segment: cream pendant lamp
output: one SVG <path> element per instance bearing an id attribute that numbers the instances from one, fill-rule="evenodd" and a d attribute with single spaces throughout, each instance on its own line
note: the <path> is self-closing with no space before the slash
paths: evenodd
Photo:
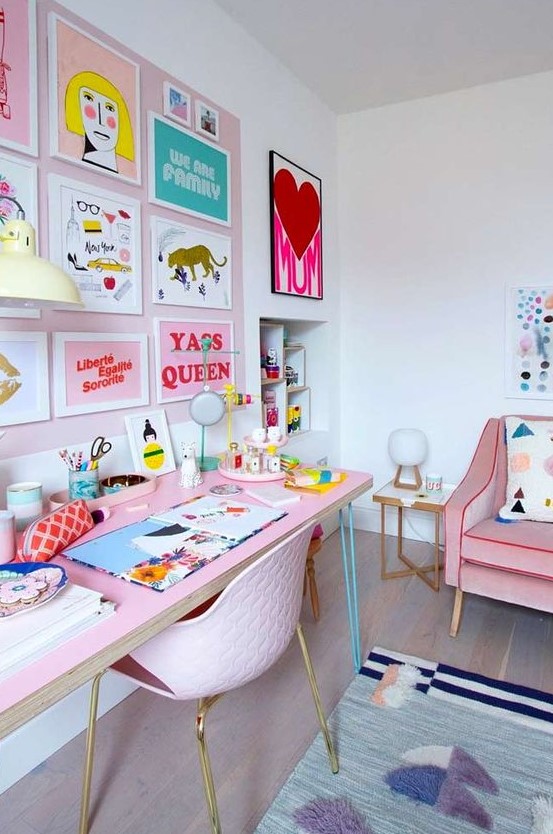
<path id="1" fill-rule="evenodd" d="M 17 218 L 6 222 L 0 230 L 0 239 L 2 246 L 0 253 L 0 306 L 36 308 L 79 309 L 85 307 L 73 281 L 63 270 L 52 263 L 36 255 L 35 232 L 33 226 L 25 220 L 24 210 L 17 200 L 3 194 L 1 199 L 13 202 L 17 208 Z"/>

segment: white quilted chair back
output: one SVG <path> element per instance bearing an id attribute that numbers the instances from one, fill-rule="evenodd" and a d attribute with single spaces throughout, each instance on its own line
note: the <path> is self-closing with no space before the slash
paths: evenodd
<path id="1" fill-rule="evenodd" d="M 248 567 L 233 580 L 209 609 L 198 617 L 176 623 L 132 652 L 130 658 L 161 682 L 169 691 L 141 679 L 141 685 L 167 696 L 184 700 L 210 696 L 236 688 L 259 676 L 281 656 L 290 642 L 298 622 L 302 601 L 306 555 L 313 528 L 311 524 L 289 538 Z M 115 665 L 125 674 L 124 663 Z M 134 668 L 131 675 L 135 679 L 140 677 Z"/>

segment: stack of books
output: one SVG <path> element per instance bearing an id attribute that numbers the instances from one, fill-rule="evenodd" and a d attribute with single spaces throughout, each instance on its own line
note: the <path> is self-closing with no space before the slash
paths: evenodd
<path id="1" fill-rule="evenodd" d="M 30 663 L 41 658 L 47 653 L 114 613 L 115 607 L 113 603 L 103 601 L 101 593 L 76 585 L 68 583 L 56 596 L 35 609 L 9 617 L 3 618 L 0 623 L 0 635 L 2 642 L 2 650 L 0 654 L 0 681 L 9 677 Z"/>

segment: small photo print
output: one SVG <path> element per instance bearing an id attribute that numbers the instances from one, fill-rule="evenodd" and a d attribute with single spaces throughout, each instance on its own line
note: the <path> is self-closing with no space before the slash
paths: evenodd
<path id="1" fill-rule="evenodd" d="M 181 124 L 189 127 L 191 121 L 190 116 L 191 104 L 189 94 L 176 87 L 168 81 L 165 81 L 163 85 L 163 114 L 168 117 Z"/>
<path id="2" fill-rule="evenodd" d="M 212 140 L 219 141 L 219 111 L 199 100 L 195 101 L 195 128 L 198 133 Z"/>

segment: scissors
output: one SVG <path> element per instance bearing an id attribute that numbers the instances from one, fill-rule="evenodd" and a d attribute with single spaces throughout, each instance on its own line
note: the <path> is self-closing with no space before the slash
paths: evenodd
<path id="1" fill-rule="evenodd" d="M 94 469 L 98 468 L 98 461 L 112 449 L 112 442 L 106 441 L 104 436 L 97 436 L 92 444 L 90 457 L 91 463 L 91 468 Z"/>

